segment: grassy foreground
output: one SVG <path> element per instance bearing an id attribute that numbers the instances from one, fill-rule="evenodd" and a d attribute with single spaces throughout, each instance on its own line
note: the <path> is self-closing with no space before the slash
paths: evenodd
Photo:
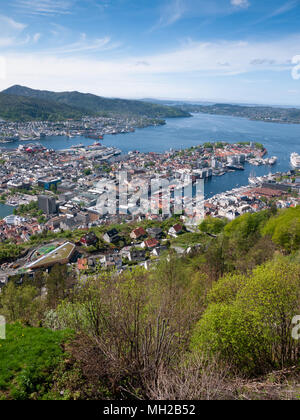
<path id="1" fill-rule="evenodd" d="M 52 385 L 52 375 L 55 370 L 63 359 L 65 355 L 63 345 L 73 334 L 69 331 L 53 331 L 48 329 L 42 328 L 25 327 L 18 323 L 10 325 L 7 325 L 6 340 L 0 340 L 0 399 L 45 399 Z"/>

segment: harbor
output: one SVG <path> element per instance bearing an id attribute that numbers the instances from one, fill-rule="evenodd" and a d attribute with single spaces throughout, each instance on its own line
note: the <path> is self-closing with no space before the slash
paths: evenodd
<path id="1" fill-rule="evenodd" d="M 223 141 L 228 143 L 256 141 L 264 145 L 269 154 L 261 157 L 265 159 L 275 156 L 279 159 L 272 165 L 265 164 L 257 166 L 246 162 L 243 171 L 222 170 L 218 168 L 214 169 L 215 176 L 206 179 L 205 188 L 207 198 L 239 186 L 245 186 L 249 184 L 248 178 L 255 169 L 255 176 L 263 176 L 277 172 L 285 172 L 292 168 L 290 160 L 291 153 L 299 151 L 299 126 L 291 124 L 277 124 L 253 121 L 242 118 L 201 114 L 196 114 L 191 118 L 177 118 L 167 119 L 167 125 L 137 129 L 133 133 L 110 135 L 105 136 L 101 144 L 110 147 L 114 147 L 121 151 L 123 156 L 127 156 L 128 152 L 136 150 L 140 152 L 157 152 L 162 153 L 171 149 L 178 150 L 203 144 L 208 141 L 215 142 Z M 92 146 L 96 140 L 80 136 L 69 139 L 65 136 L 47 136 L 40 139 L 39 143 L 49 150 L 63 150 L 77 145 Z M 0 147 L 3 150 L 17 149 L 20 144 L 28 145 L 28 143 L 21 143 L 16 141 Z"/>

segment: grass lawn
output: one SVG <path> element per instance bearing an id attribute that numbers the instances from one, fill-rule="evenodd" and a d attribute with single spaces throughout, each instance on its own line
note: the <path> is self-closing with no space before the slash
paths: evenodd
<path id="1" fill-rule="evenodd" d="M 194 245 L 206 243 L 208 239 L 206 235 L 202 233 L 186 233 L 181 235 L 180 235 L 175 239 L 172 240 L 172 245 L 178 246 L 186 249 L 187 248 Z"/>
<path id="2" fill-rule="evenodd" d="M 0 399 L 41 399 L 49 390 L 51 386 L 51 379 L 53 371 L 64 357 L 63 343 L 73 336 L 70 331 L 54 331 L 43 328 L 24 327 L 18 323 L 12 325 L 7 325 L 6 340 L 0 340 Z"/>

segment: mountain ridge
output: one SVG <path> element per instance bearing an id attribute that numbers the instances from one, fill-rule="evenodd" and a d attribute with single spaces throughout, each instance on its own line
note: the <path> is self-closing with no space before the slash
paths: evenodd
<path id="1" fill-rule="evenodd" d="M 11 121 L 15 122 L 20 121 L 22 122 L 27 121 L 41 120 L 46 121 L 53 121 L 82 118 L 85 114 L 78 109 L 75 109 L 67 105 L 59 104 L 39 99 L 34 99 L 27 97 L 11 95 L 0 92 L 0 120 Z"/>
<path id="2" fill-rule="evenodd" d="M 26 98 L 33 101 L 37 100 L 46 102 L 50 105 L 56 104 L 62 106 L 67 106 L 71 108 L 63 110 L 66 112 L 86 114 L 91 116 L 100 115 L 115 115 L 119 114 L 131 116 L 140 116 L 154 118 L 190 117 L 190 113 L 175 107 L 171 107 L 163 105 L 135 100 L 122 99 L 116 98 L 112 99 L 99 96 L 88 93 L 83 93 L 76 91 L 54 92 L 46 90 L 37 90 L 19 85 L 14 85 L 0 93 L 3 95 L 8 95 L 15 98 Z M 2 116 L 0 102 L 0 117 Z"/>

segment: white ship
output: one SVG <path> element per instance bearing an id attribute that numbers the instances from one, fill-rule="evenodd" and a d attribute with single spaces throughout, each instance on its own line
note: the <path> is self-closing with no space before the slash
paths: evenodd
<path id="1" fill-rule="evenodd" d="M 264 177 L 256 177 L 254 172 L 251 172 L 249 177 L 248 180 L 249 184 L 252 185 L 258 185 L 264 182 Z"/>
<path id="2" fill-rule="evenodd" d="M 273 165 L 277 162 L 278 158 L 275 156 L 272 157 L 268 159 L 268 163 L 269 165 Z"/>
<path id="3" fill-rule="evenodd" d="M 300 155 L 297 153 L 292 153 L 291 156 L 290 160 L 293 167 L 296 168 L 300 168 Z"/>

